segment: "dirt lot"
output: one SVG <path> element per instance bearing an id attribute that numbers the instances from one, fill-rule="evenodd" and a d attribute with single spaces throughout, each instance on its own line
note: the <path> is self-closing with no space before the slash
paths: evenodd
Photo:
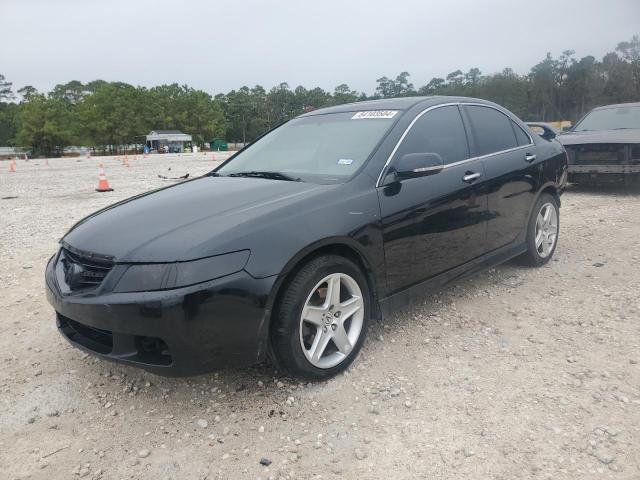
<path id="1" fill-rule="evenodd" d="M 72 479 L 77 478 L 129 479 L 306 478 L 545 479 L 640 479 L 640 192 L 570 188 L 563 198 L 560 241 L 554 261 L 542 269 L 525 269 L 509 263 L 431 297 L 373 327 L 361 355 L 348 372 L 326 383 L 302 384 L 283 377 L 267 365 L 187 379 L 167 379 L 95 359 L 69 346 L 56 332 L 53 311 L 44 298 L 43 269 L 58 240 L 75 221 L 96 209 L 132 194 L 167 184 L 156 175 L 202 174 L 215 164 L 207 156 L 158 157 L 132 160 L 129 170 L 113 159 L 105 159 L 106 172 L 114 192 L 97 194 L 97 160 L 78 160 L 18 161 L 18 172 L 9 174 L 7 162 L 0 162 L 0 197 L 18 197 L 0 200 L 0 478 Z"/>

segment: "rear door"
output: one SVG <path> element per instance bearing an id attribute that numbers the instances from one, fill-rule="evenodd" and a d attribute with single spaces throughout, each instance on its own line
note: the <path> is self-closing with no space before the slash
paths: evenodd
<path id="1" fill-rule="evenodd" d="M 445 165 L 443 170 L 433 175 L 387 182 L 378 189 L 381 206 L 388 288 L 390 293 L 421 281 L 464 263 L 482 254 L 485 248 L 487 202 L 482 160 L 471 160 L 465 128 L 457 105 L 447 105 L 431 109 L 418 116 L 392 155 L 389 171 L 393 171 L 394 161 L 409 153 L 437 153 L 443 158 Z"/>
<path id="2" fill-rule="evenodd" d="M 537 185 L 536 148 L 529 134 L 508 116 L 499 110 L 490 106 L 480 105 L 464 105 L 463 110 L 471 131 L 472 149 L 474 156 L 482 158 L 488 190 L 488 225 L 486 245 L 489 252 L 513 242 L 526 227 L 530 206 L 534 199 Z"/>

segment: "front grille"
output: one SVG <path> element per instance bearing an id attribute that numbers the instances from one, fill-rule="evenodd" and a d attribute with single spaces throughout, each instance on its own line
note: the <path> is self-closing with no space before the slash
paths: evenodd
<path id="1" fill-rule="evenodd" d="M 111 331 L 96 328 L 85 325 L 70 319 L 58 313 L 58 328 L 72 341 L 99 353 L 108 354 L 112 352 L 113 346 L 113 335 Z"/>
<path id="2" fill-rule="evenodd" d="M 121 360 L 125 359 L 132 362 L 153 366 L 170 366 L 173 362 L 169 349 L 165 341 L 160 338 L 122 333 L 90 326 L 79 322 L 57 313 L 57 325 L 61 333 L 70 341 L 79 346 L 97 353 Z"/>
<path id="3" fill-rule="evenodd" d="M 65 282 L 71 291 L 77 291 L 91 288 L 95 288 L 100 285 L 113 266 L 112 261 L 97 258 L 71 251 L 63 247 L 59 260 L 62 264 L 63 268 Z"/>
<path id="4" fill-rule="evenodd" d="M 625 157 L 625 145 L 619 144 L 587 144 L 581 145 L 568 146 L 566 150 L 570 150 L 570 163 L 577 165 L 604 165 L 623 164 Z"/>

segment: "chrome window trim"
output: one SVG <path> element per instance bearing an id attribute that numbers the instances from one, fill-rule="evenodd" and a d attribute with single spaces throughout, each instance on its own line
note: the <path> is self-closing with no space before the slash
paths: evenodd
<path id="1" fill-rule="evenodd" d="M 413 172 L 416 173 L 431 171 L 440 170 L 444 168 L 445 167 L 437 166 L 434 166 L 430 167 L 426 167 L 414 169 Z"/>
<path id="2" fill-rule="evenodd" d="M 460 103 L 447 103 L 445 104 L 441 104 L 428 107 L 420 112 L 416 116 L 407 127 L 397 142 L 389 156 L 386 161 L 378 177 L 376 184 L 376 188 L 381 186 L 381 182 L 384 174 L 391 162 L 394 156 L 404 139 L 418 119 L 428 112 L 436 109 L 441 107 L 450 106 L 456 106 Z"/>
<path id="3" fill-rule="evenodd" d="M 522 129 L 529 139 L 530 143 L 526 145 L 518 146 L 521 147 L 525 147 L 530 146 L 535 144 L 531 135 L 514 120 L 509 112 L 495 106 L 481 103 L 473 103 L 459 102 L 458 105 L 471 106 L 478 106 L 482 107 L 491 108 L 501 113 L 506 116 L 509 120 L 513 122 Z M 515 147 L 512 149 L 508 149 L 503 151 L 495 152 L 481 157 L 489 156 L 500 153 L 504 153 L 515 149 Z"/>
<path id="4" fill-rule="evenodd" d="M 455 106 L 478 106 L 491 108 L 505 115 L 509 120 L 513 122 L 526 133 L 530 141 L 530 144 L 519 146 L 504 150 L 470 158 L 444 165 L 441 169 L 443 170 L 449 168 L 498 155 L 530 147 L 535 144 L 530 134 L 519 126 L 508 113 L 494 106 L 480 103 L 453 102 L 428 107 L 420 112 L 416 116 L 407 127 L 397 142 L 385 163 L 378 177 L 376 184 L 376 188 L 381 187 L 383 178 L 393 158 L 406 136 L 417 121 L 421 117 L 425 114 L 440 107 Z"/>
<path id="5" fill-rule="evenodd" d="M 529 146 L 534 145 L 534 142 L 532 137 L 529 133 L 528 131 L 527 131 L 519 125 L 519 124 L 509 117 L 513 123 L 525 133 L 529 139 L 530 142 L 527 144 L 522 146 Z"/>

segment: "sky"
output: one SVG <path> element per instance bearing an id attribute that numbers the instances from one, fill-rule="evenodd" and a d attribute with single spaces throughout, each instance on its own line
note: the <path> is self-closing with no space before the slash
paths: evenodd
<path id="1" fill-rule="evenodd" d="M 408 71 L 416 88 L 455 70 L 477 67 L 486 75 L 510 67 L 523 75 L 549 52 L 556 56 L 566 49 L 575 49 L 577 57 L 592 55 L 599 59 L 621 42 L 640 32 L 640 0 L 366 0 L 276 0 L 270 1 L 248 0 L 0 0 L 0 73 L 13 83 L 14 91 L 28 84 L 46 92 L 57 84 L 75 80 L 86 82 L 97 79 L 149 86 L 178 82 L 215 94 L 258 84 L 268 89 L 282 82 L 311 88 L 319 86 L 329 91 L 344 82 L 357 91 L 374 92 L 377 78 Z"/>

